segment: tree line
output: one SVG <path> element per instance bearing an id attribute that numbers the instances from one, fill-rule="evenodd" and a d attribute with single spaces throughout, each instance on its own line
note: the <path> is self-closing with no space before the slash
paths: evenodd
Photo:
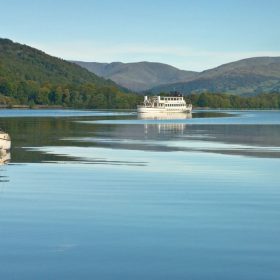
<path id="1" fill-rule="evenodd" d="M 193 94 L 188 97 L 192 103 L 194 107 L 203 107 L 216 108 L 247 109 L 280 109 L 280 93 L 270 93 L 262 94 L 255 96 L 243 96 L 223 94 L 209 93 L 202 93 L 200 94 Z"/>
<path id="2" fill-rule="evenodd" d="M 61 85 L 54 85 L 50 83 L 40 83 L 30 80 L 24 81 L 12 82 L 0 77 L 0 105 L 4 106 L 23 105 L 27 105 L 31 107 L 35 105 L 53 105 L 67 107 L 93 109 L 136 109 L 137 105 L 143 102 L 143 95 L 134 93 L 125 93 L 118 88 L 112 85 L 97 85 L 92 83 Z M 280 109 L 280 93 L 272 93 L 262 94 L 255 96 L 244 96 L 232 95 L 220 93 L 202 93 L 200 94 L 192 94 L 185 97 L 190 100 L 194 107 L 209 108 L 254 109 Z M 167 95 L 165 92 L 160 95 Z"/>
<path id="3" fill-rule="evenodd" d="M 0 104 L 9 106 L 18 105 L 28 105 L 31 107 L 35 105 L 58 105 L 64 107 L 84 108 L 93 109 L 131 109 L 136 108 L 142 98 L 141 96 L 131 93 L 124 93 L 114 86 L 99 86 L 92 83 L 65 85 L 54 85 L 47 83 L 40 84 L 34 81 L 23 81 L 16 83 L 0 80 Z"/>

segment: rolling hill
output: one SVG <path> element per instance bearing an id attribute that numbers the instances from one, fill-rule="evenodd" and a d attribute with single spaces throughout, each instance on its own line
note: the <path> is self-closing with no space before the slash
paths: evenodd
<path id="1" fill-rule="evenodd" d="M 15 43 L 8 39 L 0 39 L 0 72 L 1 78 L 10 78 L 23 81 L 29 80 L 33 80 L 40 83 L 48 82 L 54 84 L 61 84 L 72 83 L 76 84 L 87 83 L 94 83 L 100 85 L 116 85 L 111 81 L 107 81 L 81 67 L 80 67 L 73 63 L 48 55 L 41 51 L 31 47 L 17 43 Z"/>
<path id="2" fill-rule="evenodd" d="M 108 63 L 87 62 L 77 61 L 72 61 L 75 63 L 83 67 L 101 77 L 107 78 L 112 80 L 118 84 L 131 90 L 139 92 L 144 91 L 157 86 L 171 83 L 184 82 L 194 78 L 197 74 L 197 72 L 180 70 L 172 66 L 166 64 L 149 62 L 125 63 L 118 62 Z"/>
<path id="3" fill-rule="evenodd" d="M 134 107 L 136 106 L 135 96 L 130 95 L 122 88 L 112 81 L 104 79 L 77 65 L 59 58 L 54 57 L 34 48 L 14 42 L 8 39 L 0 39 L 0 104 L 44 104 L 53 105 L 74 106 L 90 108 L 115 108 L 120 107 L 123 103 L 125 108 Z"/>
<path id="4" fill-rule="evenodd" d="M 196 72 L 181 70 L 165 64 L 148 62 L 128 63 L 115 62 L 111 63 L 81 62 L 74 61 L 79 65 L 98 75 L 98 76 L 111 79 L 120 85 L 138 92 L 149 91 L 154 93 L 169 92 L 173 90 L 177 90 L 186 94 L 206 92 L 221 93 L 228 93 L 236 95 L 255 95 L 263 93 L 280 92 L 280 57 L 256 57 L 225 64 L 215 68 L 201 72 Z"/>
<path id="5" fill-rule="evenodd" d="M 174 83 L 167 85 L 154 87 L 151 91 L 155 93 L 162 92 L 166 92 L 175 89 L 186 94 L 206 92 L 221 93 L 228 93 L 238 95 L 257 95 L 263 93 L 280 92 L 280 57 L 257 57 L 255 58 L 250 58 L 222 65 L 213 69 L 207 70 L 199 73 L 192 79 L 184 82 Z"/>

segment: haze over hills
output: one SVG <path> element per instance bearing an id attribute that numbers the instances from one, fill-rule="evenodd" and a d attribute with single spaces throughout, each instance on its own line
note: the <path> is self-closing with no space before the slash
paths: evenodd
<path id="1" fill-rule="evenodd" d="M 122 63 L 118 62 L 112 63 L 75 62 L 100 76 L 111 79 L 117 83 L 123 86 L 139 92 L 144 91 L 150 91 L 155 93 L 171 91 L 175 89 L 186 94 L 206 92 L 221 93 L 229 93 L 239 95 L 244 94 L 253 95 L 270 92 L 280 92 L 280 57 L 258 57 L 254 58 L 249 58 L 226 64 L 220 66 L 212 69 L 201 72 L 197 72 L 180 70 L 169 65 L 158 63 L 143 62 L 135 63 Z"/>
<path id="2" fill-rule="evenodd" d="M 149 62 L 127 63 L 116 62 L 110 63 L 84 62 L 80 61 L 73 61 L 73 62 L 102 77 L 112 80 L 118 84 L 131 90 L 141 92 L 157 86 L 171 83 L 184 82 L 192 79 L 196 76 L 197 72 L 180 70 L 172 66 L 166 64 L 160 63 Z"/>

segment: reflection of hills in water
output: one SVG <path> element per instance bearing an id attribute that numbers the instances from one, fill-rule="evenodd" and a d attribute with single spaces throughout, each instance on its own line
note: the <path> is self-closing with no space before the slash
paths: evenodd
<path id="1" fill-rule="evenodd" d="M 209 119 L 209 123 L 205 124 L 189 123 L 187 114 L 162 114 L 154 116 L 144 114 L 146 116 L 118 116 L 55 118 L 8 118 L 0 120 L 0 126 L 4 126 L 9 132 L 13 140 L 13 147 L 11 156 L 14 163 L 19 162 L 25 162 L 74 161 L 78 159 L 66 153 L 48 153 L 41 151 L 40 147 L 65 147 L 84 147 L 139 150 L 170 151 L 198 151 L 264 157 L 280 157 L 279 143 L 280 133 L 280 125 L 269 124 L 263 125 L 244 125 L 240 124 L 230 125 L 223 124 L 215 125 L 215 118 Z M 208 113 L 193 113 L 192 118 L 214 117 Z M 112 120 L 112 123 L 94 123 L 99 120 Z M 269 113 L 257 112 L 257 117 L 262 118 Z M 268 117 L 273 118 L 274 113 L 278 119 L 279 114 L 271 112 Z M 128 123 L 117 123 L 126 119 Z M 140 117 L 145 118 L 141 122 Z M 31 150 L 27 147 L 36 148 Z"/>

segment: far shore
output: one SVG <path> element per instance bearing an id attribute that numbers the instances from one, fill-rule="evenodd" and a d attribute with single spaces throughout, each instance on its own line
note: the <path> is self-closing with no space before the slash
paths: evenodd
<path id="1" fill-rule="evenodd" d="M 69 109 L 68 107 L 64 107 L 60 105 L 31 105 L 33 106 L 27 105 L 0 105 L 0 109 Z"/>
<path id="2" fill-rule="evenodd" d="M 122 109 L 104 108 L 100 109 L 96 108 L 96 109 L 83 108 L 67 107 L 59 105 L 31 105 L 33 106 L 27 105 L 8 105 L 0 104 L 0 110 L 3 109 L 20 109 L 24 110 L 29 109 L 33 110 L 48 109 L 59 109 L 64 110 L 62 109 L 85 110 L 127 110 L 131 111 L 132 110 L 137 110 L 135 109 Z M 275 110 L 280 110 L 277 108 L 245 108 L 247 107 L 241 108 L 221 108 L 203 107 L 193 107 L 193 110 L 242 110 L 246 110 L 250 111 L 259 110 L 263 111 L 268 110 L 270 111 Z"/>

